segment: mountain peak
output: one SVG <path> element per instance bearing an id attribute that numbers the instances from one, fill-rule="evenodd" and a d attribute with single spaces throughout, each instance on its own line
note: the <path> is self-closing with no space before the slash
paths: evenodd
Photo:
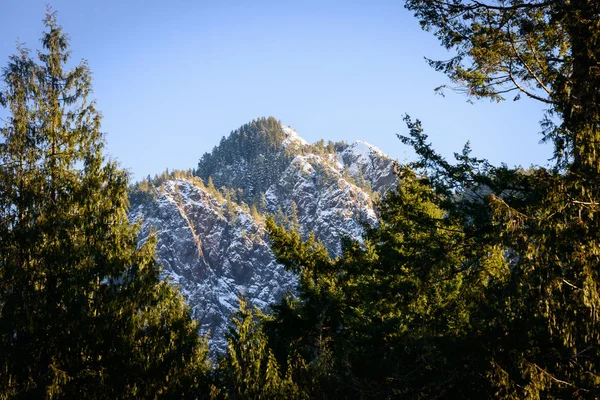
<path id="1" fill-rule="evenodd" d="M 144 241 L 155 231 L 158 239 L 157 250 L 159 260 L 164 267 L 162 276 L 169 276 L 181 289 L 190 304 L 193 314 L 200 322 L 202 333 L 211 332 L 211 348 L 224 350 L 227 344 L 225 334 L 232 311 L 237 305 L 237 296 L 245 296 L 251 304 L 264 308 L 295 287 L 298 278 L 279 264 L 270 248 L 264 221 L 267 215 L 273 216 L 276 222 L 299 232 L 304 238 L 313 232 L 333 256 L 341 253 L 341 237 L 360 238 L 365 224 L 374 225 L 378 222 L 373 201 L 397 183 L 392 160 L 375 146 L 363 141 L 351 144 L 321 140 L 309 145 L 295 130 L 273 118 L 260 118 L 242 126 L 221 140 L 220 144 L 203 156 L 193 174 L 167 173 L 151 182 L 142 182 L 130 194 L 132 208 L 129 214 L 132 220 L 143 219 L 139 238 Z"/>
<path id="2" fill-rule="evenodd" d="M 309 143 L 301 137 L 299 135 L 295 130 L 288 126 L 281 124 L 281 129 L 285 136 L 283 143 L 286 147 L 293 143 L 300 145 L 301 147 L 308 146 Z"/>
<path id="3" fill-rule="evenodd" d="M 362 158 L 368 158 L 374 155 L 379 157 L 390 158 L 385 153 L 375 146 L 365 141 L 361 140 L 357 140 L 347 148 L 344 152 L 345 154 L 352 155 Z"/>
<path id="4" fill-rule="evenodd" d="M 249 204 L 258 202 L 269 186 L 278 180 L 280 175 L 295 156 L 302 153 L 309 144 L 292 129 L 272 117 L 256 119 L 232 132 L 229 136 L 222 138 L 219 145 L 214 148 L 210 153 L 205 153 L 199 161 L 196 175 L 206 180 L 211 177 L 217 189 L 223 186 L 241 191 L 243 200 Z"/>

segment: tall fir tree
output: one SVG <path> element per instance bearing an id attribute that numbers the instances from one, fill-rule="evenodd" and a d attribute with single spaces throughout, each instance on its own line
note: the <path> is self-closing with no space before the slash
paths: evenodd
<path id="1" fill-rule="evenodd" d="M 430 62 L 472 96 L 500 100 L 508 93 L 520 93 L 550 105 L 544 124 L 545 139 L 554 144 L 556 165 L 552 169 L 495 167 L 471 156 L 468 147 L 456 154 L 457 164 L 450 163 L 433 150 L 419 122 L 406 119 L 410 134 L 400 139 L 414 148 L 420 159 L 410 167 L 400 167 L 402 185 L 381 203 L 381 226 L 369 231 L 363 243 L 348 243 L 340 260 L 329 260 L 319 255 L 323 252 L 299 241 L 298 237 L 270 224 L 272 239 L 279 261 L 300 274 L 299 299 L 286 299 L 276 306 L 273 320 L 266 327 L 279 359 L 293 347 L 310 364 L 331 355 L 329 388 L 320 392 L 324 397 L 491 398 L 596 398 L 600 395 L 599 264 L 600 159 L 598 150 L 600 74 L 597 66 L 599 58 L 600 18 L 598 1 L 457 1 L 407 0 L 408 8 L 414 10 L 424 28 L 433 30 L 444 46 L 457 52 L 449 61 Z M 300 386 L 312 381 L 300 375 Z"/>
<path id="2" fill-rule="evenodd" d="M 503 349 L 495 348 L 493 379 L 502 395 L 516 397 L 597 397 L 600 371 L 598 316 L 600 298 L 598 269 L 600 184 L 600 69 L 600 3 L 591 0 L 507 1 L 484 2 L 461 0 L 446 2 L 407 0 L 407 7 L 415 12 L 423 27 L 434 32 L 446 48 L 455 52 L 455 56 L 446 61 L 431 61 L 433 66 L 467 89 L 467 93 L 476 97 L 500 100 L 508 93 L 519 93 L 547 104 L 548 110 L 543 122 L 544 139 L 554 144 L 555 167 L 551 170 L 536 168 L 529 175 L 503 182 L 510 188 L 500 197 L 493 193 L 486 199 L 494 226 L 512 257 L 510 278 L 500 291 L 504 303 L 497 304 L 500 315 L 513 317 L 503 322 L 505 328 Z M 440 170 L 441 164 L 428 157 L 430 150 L 418 139 L 426 161 Z M 532 332 L 525 340 L 519 332 L 524 329 Z"/>
<path id="3" fill-rule="evenodd" d="M 127 175 L 113 162 L 107 161 L 102 154 L 104 142 L 100 129 L 101 118 L 94 102 L 88 100 L 92 90 L 90 72 L 86 61 L 68 70 L 69 40 L 57 23 L 55 13 L 49 10 L 44 21 L 46 29 L 42 38 L 43 50 L 38 52 L 39 62 L 22 45 L 3 70 L 4 89 L 0 95 L 0 103 L 9 110 L 10 116 L 0 131 L 0 322 L 0 398 L 123 398 L 196 397 L 201 396 L 208 365 L 206 345 L 200 337 L 186 305 L 175 288 L 160 280 L 153 239 L 138 247 L 136 239 L 137 227 L 130 225 L 127 216 Z"/>
<path id="4" fill-rule="evenodd" d="M 267 338 L 260 323 L 259 317 L 265 317 L 260 313 L 249 309 L 245 300 L 240 298 L 240 306 L 232 320 L 233 324 L 228 335 L 228 348 L 227 353 L 221 356 L 215 373 L 220 389 L 219 396 L 228 399 L 292 399 L 308 398 L 292 381 L 290 373 L 283 375 L 272 351 L 268 346 Z"/>

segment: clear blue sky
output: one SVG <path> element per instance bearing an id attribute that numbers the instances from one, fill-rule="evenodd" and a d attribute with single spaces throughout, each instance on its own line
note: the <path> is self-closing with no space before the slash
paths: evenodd
<path id="1" fill-rule="evenodd" d="M 406 113 L 421 120 L 436 149 L 446 156 L 461 150 L 465 141 L 470 140 L 476 156 L 513 165 L 547 164 L 552 147 L 539 144 L 542 105 L 531 100 L 509 101 L 499 104 L 484 101 L 468 104 L 464 96 L 450 92 L 444 97 L 434 94 L 434 88 L 449 81 L 428 67 L 423 57 L 442 59 L 450 56 L 430 33 L 423 32 L 401 1 L 366 0 L 362 1 L 300 1 L 104 0 L 100 1 L 52 0 L 48 2 L 59 12 L 59 22 L 70 35 L 74 60 L 87 59 L 94 74 L 95 97 L 104 116 L 103 129 L 107 134 L 107 151 L 138 179 L 167 169 L 195 167 L 200 156 L 217 144 L 222 136 L 257 117 L 271 115 L 297 130 L 306 140 L 366 140 L 401 161 L 412 154 L 394 135 L 407 132 L 401 118 Z M 38 48 L 45 6 L 40 0 L 2 0 L 0 18 L 0 66 L 4 66 L 17 38 L 32 48 Z"/>

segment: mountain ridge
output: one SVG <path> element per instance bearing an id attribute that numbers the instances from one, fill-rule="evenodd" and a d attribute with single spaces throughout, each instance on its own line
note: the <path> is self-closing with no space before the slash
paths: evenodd
<path id="1" fill-rule="evenodd" d="M 305 239 L 311 232 L 325 245 L 333 256 L 341 252 L 341 236 L 359 239 L 366 225 L 377 225 L 376 200 L 396 184 L 393 160 L 374 146 L 362 141 L 351 144 L 320 141 L 310 145 L 292 129 L 271 117 L 252 121 L 222 139 L 219 145 L 200 159 L 197 169 L 185 172 L 173 172 L 135 183 L 130 192 L 131 206 L 129 219 L 141 221 L 140 242 L 145 241 L 156 230 L 158 260 L 164 266 L 163 275 L 179 286 L 187 299 L 203 333 L 210 332 L 212 349 L 222 350 L 226 347 L 225 334 L 232 311 L 237 307 L 237 295 L 245 296 L 253 304 L 263 309 L 296 286 L 296 277 L 277 263 L 270 247 L 264 224 L 266 216 L 273 216 L 278 223 L 299 231 Z"/>

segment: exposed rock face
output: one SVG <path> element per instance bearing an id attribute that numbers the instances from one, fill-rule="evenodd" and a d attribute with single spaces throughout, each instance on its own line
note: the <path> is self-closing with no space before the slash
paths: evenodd
<path id="1" fill-rule="evenodd" d="M 267 210 L 272 213 L 276 213 L 280 206 L 287 215 L 297 214 L 297 220 L 301 233 L 305 236 L 312 232 L 320 239 L 333 254 L 338 254 L 341 249 L 340 239 L 344 236 L 359 238 L 362 232 L 362 224 L 376 224 L 376 218 L 373 206 L 373 199 L 367 192 L 345 179 L 340 171 L 343 167 L 335 157 L 324 157 L 309 154 L 302 156 L 297 156 L 290 164 L 279 181 L 270 187 L 266 192 Z M 297 211 L 293 211 L 294 203 Z"/>
<path id="2" fill-rule="evenodd" d="M 140 240 L 145 241 L 154 229 L 158 238 L 157 251 L 159 260 L 164 267 L 163 274 L 178 284 L 191 305 L 194 316 L 200 321 L 202 332 L 210 331 L 212 348 L 223 350 L 226 345 L 224 337 L 232 311 L 238 307 L 237 298 L 240 294 L 259 307 L 265 308 L 295 286 L 296 278 L 275 261 L 264 227 L 264 214 L 272 214 L 282 222 L 299 230 L 305 236 L 312 232 L 323 241 L 332 254 L 339 254 L 341 237 L 360 238 L 364 224 L 377 224 L 373 198 L 386 191 L 396 183 L 392 160 L 376 148 L 364 142 L 330 144 L 326 150 L 321 146 L 309 145 L 290 128 L 278 125 L 279 132 L 271 135 L 279 143 L 267 146 L 279 154 L 253 154 L 240 160 L 222 154 L 228 154 L 226 139 L 209 155 L 202 158 L 211 162 L 210 167 L 200 165 L 199 170 L 210 170 L 226 188 L 225 195 L 205 185 L 207 177 L 190 177 L 167 180 L 154 187 L 151 197 L 132 197 L 131 220 L 142 220 Z M 249 164 L 277 172 L 262 180 L 259 172 L 245 170 Z M 262 216 L 243 203 L 238 202 L 246 201 L 260 210 Z M 260 130 L 251 133 L 262 140 Z M 264 165 L 269 159 L 277 165 Z M 239 193 L 234 200 L 231 193 Z M 238 187 L 230 185 L 241 182 Z"/>
<path id="3" fill-rule="evenodd" d="M 349 166 L 351 176 L 358 178 L 362 176 L 366 181 L 370 183 L 373 190 L 380 193 L 384 193 L 397 183 L 392 162 L 389 157 L 377 148 L 364 141 L 357 141 L 340 153 L 344 164 Z"/>
<path id="4" fill-rule="evenodd" d="M 225 349 L 224 335 L 232 310 L 238 307 L 237 295 L 247 296 L 255 305 L 263 308 L 278 299 L 286 291 L 292 289 L 295 282 L 293 275 L 276 263 L 274 255 L 266 241 L 266 233 L 262 223 L 255 220 L 239 207 L 216 199 L 203 189 L 185 178 L 165 182 L 162 187 L 164 191 L 155 201 L 132 207 L 131 216 L 133 220 L 142 218 L 141 241 L 146 240 L 153 229 L 158 237 L 157 252 L 158 258 L 163 266 L 163 273 L 179 286 L 191 305 L 194 317 L 200 321 L 202 332 L 210 331 L 211 342 L 215 348 Z"/>

